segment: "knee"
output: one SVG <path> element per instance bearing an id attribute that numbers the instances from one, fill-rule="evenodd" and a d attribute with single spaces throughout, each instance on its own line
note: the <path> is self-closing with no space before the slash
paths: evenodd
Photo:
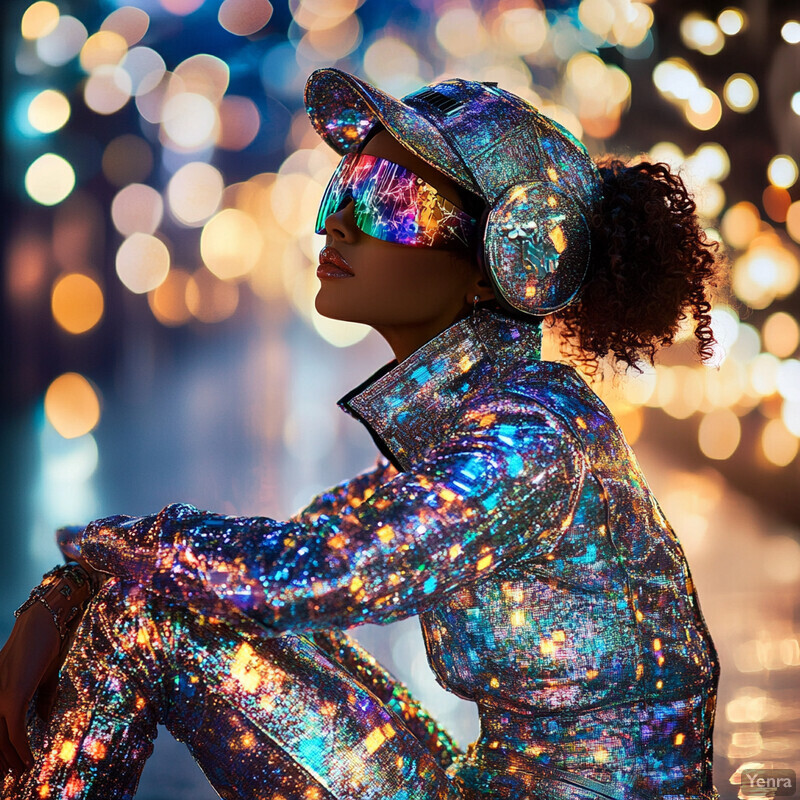
<path id="1" fill-rule="evenodd" d="M 76 631 L 76 639 L 83 638 L 84 644 L 89 645 L 96 655 L 122 657 L 139 656 L 142 650 L 152 652 L 161 649 L 160 643 L 163 638 L 159 629 L 164 616 L 159 604 L 159 598 L 140 584 L 117 577 L 112 577 L 104 583 L 98 592 L 88 603 L 83 613 L 83 617 Z"/>

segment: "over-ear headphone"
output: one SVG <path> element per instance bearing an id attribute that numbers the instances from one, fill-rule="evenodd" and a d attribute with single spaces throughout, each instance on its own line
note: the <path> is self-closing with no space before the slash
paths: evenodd
<path id="1" fill-rule="evenodd" d="M 483 239 L 483 253 L 484 269 L 491 281 L 501 305 L 508 309 L 534 316 L 544 316 L 566 306 L 577 295 L 588 267 L 590 251 L 590 230 L 584 215 L 576 200 L 553 183 L 530 182 L 507 188 L 487 211 Z"/>

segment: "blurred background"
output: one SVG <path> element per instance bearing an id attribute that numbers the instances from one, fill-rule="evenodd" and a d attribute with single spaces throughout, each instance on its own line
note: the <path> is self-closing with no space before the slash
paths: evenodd
<path id="1" fill-rule="evenodd" d="M 655 366 L 597 387 L 619 418 L 686 550 L 722 662 L 714 778 L 724 798 L 736 798 L 739 769 L 748 764 L 800 767 L 800 657 L 798 607 L 800 580 L 800 359 L 800 265 L 800 12 L 796 0 L 752 0 L 733 6 L 710 0 L 554 0 L 537 4 L 528 0 L 184 0 L 16 2 L 3 3 L 3 183 L 2 536 L 0 636 L 7 637 L 15 609 L 44 571 L 61 559 L 52 538 L 55 527 L 116 513 L 145 514 L 177 500 L 222 512 L 287 517 L 321 490 L 371 465 L 377 455 L 367 433 L 334 402 L 393 356 L 382 339 L 365 327 L 323 319 L 314 310 L 316 255 L 323 241 L 312 230 L 319 199 L 337 158 L 314 135 L 302 106 L 302 86 L 313 68 L 336 64 L 399 96 L 446 75 L 493 81 L 527 98 L 582 139 L 593 153 L 648 154 L 681 170 L 711 237 L 721 242 L 730 266 L 730 286 L 715 299 L 714 326 L 719 345 L 710 364 L 696 361 L 688 332 Z M 474 707 L 438 688 L 428 668 L 416 619 L 384 627 L 365 626 L 354 632 L 467 744 L 478 732 Z M 185 749 L 162 730 L 136 797 L 151 800 L 216 797 Z"/>

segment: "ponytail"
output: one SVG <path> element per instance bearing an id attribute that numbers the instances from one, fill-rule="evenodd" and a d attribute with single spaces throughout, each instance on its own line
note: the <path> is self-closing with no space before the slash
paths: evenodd
<path id="1" fill-rule="evenodd" d="M 662 163 L 642 162 L 627 166 L 619 159 L 607 158 L 597 164 L 604 181 L 603 201 L 590 220 L 592 243 L 589 268 L 579 299 L 552 316 L 562 335 L 562 354 L 591 374 L 597 373 L 599 360 L 609 356 L 618 364 L 635 367 L 643 360 L 652 364 L 657 349 L 672 343 L 684 318 L 692 317 L 698 354 L 703 360 L 711 357 L 714 340 L 711 328 L 709 289 L 719 283 L 718 243 L 709 240 L 696 217 L 696 207 L 682 179 Z"/>

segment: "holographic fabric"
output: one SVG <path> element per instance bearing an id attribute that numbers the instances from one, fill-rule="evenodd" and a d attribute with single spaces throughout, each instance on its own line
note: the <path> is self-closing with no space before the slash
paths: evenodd
<path id="1" fill-rule="evenodd" d="M 65 671 L 78 687 L 60 707 L 64 715 L 35 769 L 56 769 L 59 783 L 90 779 L 118 788 L 104 758 L 90 759 L 96 742 L 122 742 L 136 760 L 148 752 L 144 734 L 125 733 L 129 721 L 175 712 L 206 727 L 198 759 L 208 774 L 226 774 L 235 786 L 226 797 L 301 796 L 298 781 L 316 779 L 324 799 L 457 797 L 463 800 L 665 800 L 714 798 L 710 757 L 719 667 L 683 553 L 610 412 L 570 366 L 539 361 L 540 327 L 479 308 L 472 317 L 456 322 L 399 364 L 390 362 L 338 402 L 366 425 L 384 456 L 373 469 L 323 494 L 289 520 L 225 517 L 176 504 L 149 518 L 114 517 L 92 523 L 66 547 L 130 587 L 112 612 L 96 597 L 79 632 L 80 647 Z M 369 621 L 381 623 L 420 613 L 430 663 L 443 686 L 479 705 L 481 736 L 461 755 L 424 714 L 414 728 L 414 701 L 386 675 L 371 678 L 377 665 L 331 631 Z M 114 714 L 113 732 L 81 732 L 104 715 Z M 97 682 L 130 698 L 108 706 Z M 160 701 L 162 692 L 184 692 L 178 700 Z"/>
<path id="2" fill-rule="evenodd" d="M 0 795 L 5 800 L 132 800 L 160 723 L 186 745 L 219 795 L 226 800 L 336 800 L 340 798 L 457 800 L 458 795 L 441 768 L 451 762 L 453 745 L 408 693 L 343 633 L 328 630 L 313 637 L 287 635 L 270 638 L 259 624 L 230 608 L 222 618 L 137 585 L 112 577 L 88 606 L 59 677 L 59 692 L 51 723 L 46 727 L 30 708 L 27 722 L 35 766 L 18 778 L 7 774 Z"/>
<path id="3" fill-rule="evenodd" d="M 542 312 L 550 313 L 561 307 L 565 296 L 574 297 L 580 288 L 590 251 L 590 234 L 584 217 L 572 197 L 560 191 L 552 184 L 532 183 L 527 185 L 513 187 L 497 202 L 490 212 L 487 227 L 494 234 L 486 238 L 487 268 L 495 285 L 503 283 L 505 301 L 516 311 L 525 312 L 531 302 L 535 302 Z"/>
<path id="4" fill-rule="evenodd" d="M 447 247 L 458 246 L 465 247 L 470 244 L 477 222 L 439 194 L 435 188 L 406 168 L 385 159 L 365 154 L 347 154 L 335 170 L 321 201 L 316 224 L 316 233 L 325 233 L 325 220 L 352 198 L 354 202 L 355 222 L 359 229 L 370 236 L 390 242 L 410 246 Z"/>
<path id="5" fill-rule="evenodd" d="M 603 182 L 597 167 L 583 145 L 563 127 L 541 113 L 527 101 L 492 84 L 452 78 L 421 89 L 399 100 L 354 76 L 332 67 L 315 71 L 308 79 L 305 94 L 307 112 L 318 134 L 341 155 L 356 151 L 372 127 L 379 122 L 404 146 L 467 189 L 483 197 L 490 210 L 484 237 L 484 256 L 496 295 L 511 309 L 537 318 L 570 304 L 577 297 L 589 260 L 587 219 L 602 198 Z M 560 249 L 550 252 L 543 246 L 552 227 L 552 210 L 540 202 L 527 202 L 525 197 L 538 199 L 549 196 L 561 197 L 560 206 L 570 205 L 570 234 L 559 241 Z M 544 260 L 532 268 L 523 260 L 533 254 L 530 248 L 517 248 L 505 225 L 512 214 L 515 228 L 535 227 L 541 231 L 539 254 Z"/>

